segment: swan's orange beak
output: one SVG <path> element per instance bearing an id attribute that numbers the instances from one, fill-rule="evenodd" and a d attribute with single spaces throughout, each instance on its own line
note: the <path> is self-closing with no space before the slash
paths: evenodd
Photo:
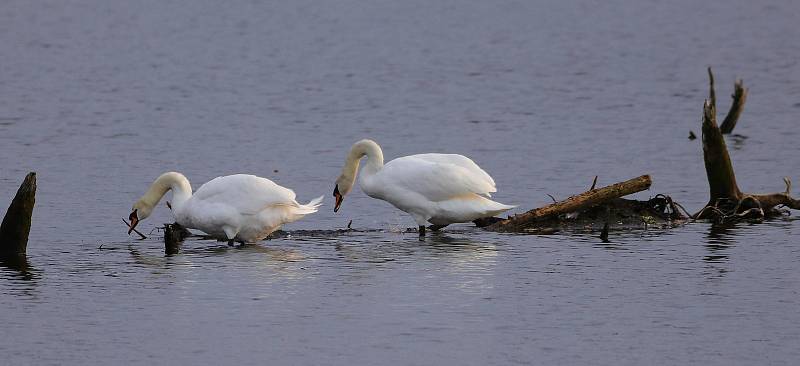
<path id="1" fill-rule="evenodd" d="M 134 209 L 131 213 L 129 217 L 130 222 L 130 226 L 128 231 L 128 235 L 130 235 L 137 225 L 139 221 L 137 213 L 137 209 Z"/>
<path id="2" fill-rule="evenodd" d="M 335 203 L 334 212 L 338 212 L 339 209 L 343 200 L 343 196 L 341 194 L 338 189 L 338 184 L 337 184 L 333 192 L 333 196 L 335 197 Z"/>

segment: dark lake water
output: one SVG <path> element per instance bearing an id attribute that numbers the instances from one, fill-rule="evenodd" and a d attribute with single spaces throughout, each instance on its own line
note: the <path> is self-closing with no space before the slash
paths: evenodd
<path id="1" fill-rule="evenodd" d="M 700 143 L 686 138 L 691 129 L 698 133 L 709 64 L 716 70 L 720 110 L 727 110 L 734 79 L 742 76 L 751 93 L 736 132 L 749 138 L 728 141 L 740 185 L 745 191 L 782 191 L 784 175 L 800 182 L 800 26 L 800 3 L 793 1 L 561 1 L 88 1 L 3 1 L 0 5 L 0 204 L 4 210 L 27 171 L 38 171 L 39 188 L 25 271 L 0 265 L 0 364 L 150 364 L 433 365 L 583 364 L 604 365 L 793 365 L 800 361 L 800 222 L 791 218 L 721 227 L 698 222 L 678 229 L 612 233 L 609 245 L 590 235 L 517 235 L 488 233 L 463 223 L 421 240 L 401 229 L 415 226 L 411 217 L 355 189 L 335 216 L 330 193 L 350 144 L 371 137 L 382 145 L 387 158 L 422 152 L 453 152 L 468 155 L 496 178 L 499 202 L 521 205 L 516 213 L 585 190 L 597 174 L 600 186 L 650 173 L 655 185 L 639 199 L 665 192 L 694 212 L 705 204 L 707 192 Z M 178 255 L 165 257 L 159 231 L 142 241 L 127 236 L 121 219 L 156 176 L 171 169 L 184 173 L 196 187 L 216 176 L 243 172 L 265 176 L 296 191 L 301 202 L 325 194 L 323 210 L 284 228 L 290 230 L 345 228 L 348 222 L 369 232 L 334 235 L 295 235 L 237 249 L 209 240 L 189 240 Z M 146 233 L 172 218 L 163 204 L 140 228 Z"/>

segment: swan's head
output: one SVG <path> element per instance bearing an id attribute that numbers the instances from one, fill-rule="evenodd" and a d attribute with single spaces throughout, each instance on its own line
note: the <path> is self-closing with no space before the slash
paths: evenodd
<path id="1" fill-rule="evenodd" d="M 336 180 L 336 184 L 333 193 L 335 200 L 334 212 L 338 212 L 344 197 L 347 194 L 351 191 L 354 184 L 355 176 L 348 176 L 347 174 L 343 174 Z"/>
<path id="2" fill-rule="evenodd" d="M 336 185 L 333 194 L 335 201 L 334 212 L 338 211 L 344 198 L 352 189 L 356 179 L 361 158 L 367 156 L 373 173 L 383 166 L 383 154 L 378 144 L 371 140 L 367 139 L 363 139 L 354 144 L 348 154 L 341 174 L 336 181 Z"/>
<path id="3" fill-rule="evenodd" d="M 131 214 L 129 215 L 130 227 L 128 231 L 128 235 L 132 232 L 141 220 L 148 218 L 151 214 L 153 209 L 153 205 L 148 204 L 142 200 L 139 200 L 133 205 Z"/>

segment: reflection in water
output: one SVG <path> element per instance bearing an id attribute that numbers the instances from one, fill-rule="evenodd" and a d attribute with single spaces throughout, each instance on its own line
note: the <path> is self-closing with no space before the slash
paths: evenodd
<path id="1" fill-rule="evenodd" d="M 371 233 L 359 233 L 345 241 L 336 241 L 335 248 L 340 258 L 350 262 L 369 262 L 380 263 L 406 259 L 413 256 L 433 257 L 442 258 L 465 257 L 479 258 L 488 255 L 492 257 L 496 256 L 496 250 L 494 244 L 479 243 L 470 238 L 469 234 L 456 236 L 454 232 L 440 232 L 430 233 L 422 239 L 415 233 Z"/>
<path id="2" fill-rule="evenodd" d="M 180 256 L 170 255 L 157 255 L 143 254 L 132 245 L 127 248 L 136 263 L 145 266 L 167 266 L 171 263 L 175 263 L 178 258 L 186 259 L 194 255 L 199 255 L 204 257 L 221 256 L 228 255 L 239 252 L 245 252 L 266 254 L 269 260 L 284 262 L 301 261 L 307 257 L 298 252 L 288 249 L 263 246 L 259 244 L 239 245 L 231 247 L 226 244 L 207 247 L 183 248 Z M 182 259 L 180 263 L 184 263 Z"/>
<path id="3" fill-rule="evenodd" d="M 614 241 L 605 241 L 605 242 L 600 239 L 596 239 L 594 240 L 593 241 L 593 246 L 599 248 L 600 248 L 611 251 L 620 250 L 628 250 L 622 246 L 618 239 Z"/>
<path id="4" fill-rule="evenodd" d="M 727 260 L 728 257 L 725 251 L 730 248 L 733 244 L 730 232 L 730 230 L 736 227 L 736 223 L 725 223 L 721 224 L 712 224 L 709 228 L 709 232 L 707 236 L 708 240 L 706 246 L 710 254 L 703 258 L 705 260 L 711 262 Z"/>
<path id="5" fill-rule="evenodd" d="M 484 249 L 485 245 L 477 243 L 468 236 L 469 234 L 457 236 L 451 236 L 449 232 L 438 231 L 430 234 L 425 238 L 425 242 L 429 244 L 433 248 L 446 252 L 463 251 L 463 250 L 470 251 Z"/>
<path id="6" fill-rule="evenodd" d="M 210 247 L 204 247 L 188 249 L 184 249 L 181 253 L 188 255 L 196 254 L 205 256 L 226 255 L 234 253 L 256 253 L 265 254 L 268 259 L 272 261 L 287 262 L 300 261 L 306 258 L 303 254 L 290 249 L 271 246 L 261 243 L 256 244 L 238 245 L 233 247 L 222 245 Z"/>
<path id="7" fill-rule="evenodd" d="M 474 294 L 490 292 L 494 287 L 494 277 L 497 264 L 498 251 L 495 244 L 475 242 L 469 234 L 456 237 L 441 232 L 430 236 L 429 241 L 430 248 L 440 259 L 445 261 L 444 271 L 457 279 L 456 287 L 465 292 Z"/>
<path id="8" fill-rule="evenodd" d="M 429 233 L 422 241 L 416 233 L 358 233 L 344 241 L 338 241 L 334 247 L 337 259 L 345 262 L 351 269 L 352 278 L 356 281 L 361 281 L 365 278 L 370 278 L 372 270 L 402 268 L 410 262 L 431 270 L 430 275 L 452 282 L 453 287 L 471 293 L 482 292 L 493 287 L 493 278 L 498 256 L 498 250 L 494 244 L 477 241 L 475 237 L 482 237 L 482 233 L 446 231 Z"/>
<path id="9" fill-rule="evenodd" d="M 727 250 L 733 246 L 733 240 L 731 230 L 736 227 L 736 223 L 725 223 L 721 224 L 713 224 L 709 227 L 709 231 L 707 235 L 707 242 L 705 246 L 709 253 L 702 259 L 708 263 L 708 272 L 706 273 L 712 277 L 723 277 L 729 271 L 726 264 L 728 260 Z"/>
<path id="10" fill-rule="evenodd" d="M 731 145 L 733 150 L 740 150 L 743 148 L 748 137 L 743 135 L 737 134 L 730 134 L 729 137 L 728 141 L 733 143 Z"/>
<path id="11" fill-rule="evenodd" d="M 27 281 L 35 279 L 35 270 L 29 263 L 25 254 L 12 254 L 10 255 L 0 255 L 0 266 L 13 270 L 18 277 L 19 278 Z"/>
<path id="12" fill-rule="evenodd" d="M 185 241 L 179 255 L 168 255 L 143 253 L 133 246 L 128 247 L 129 252 L 135 263 L 143 267 L 159 270 L 153 273 L 161 275 L 166 272 L 160 270 L 170 270 L 165 273 L 181 268 L 207 266 L 209 261 L 217 258 L 221 260 L 222 267 L 216 267 L 215 270 L 226 270 L 237 271 L 243 268 L 253 269 L 252 273 L 261 276 L 265 276 L 264 281 L 269 282 L 269 276 L 277 275 L 282 279 L 298 279 L 308 275 L 302 266 L 295 263 L 300 263 L 307 259 L 305 255 L 295 250 L 259 244 L 240 245 L 231 247 L 224 243 L 218 245 L 206 246 L 200 245 L 200 243 L 206 244 L 210 241 Z M 260 265 L 254 268 L 253 264 Z"/>

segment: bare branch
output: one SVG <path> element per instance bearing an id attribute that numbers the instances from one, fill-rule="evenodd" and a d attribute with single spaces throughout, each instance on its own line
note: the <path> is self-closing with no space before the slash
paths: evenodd
<path id="1" fill-rule="evenodd" d="M 140 236 L 140 239 L 147 239 L 147 237 L 136 229 L 131 227 L 130 223 L 128 223 L 128 221 L 123 218 L 122 219 L 122 220 L 126 225 L 129 229 L 131 229 Z"/>
<path id="2" fill-rule="evenodd" d="M 723 134 L 730 134 L 735 127 L 742 113 L 747 97 L 748 89 L 744 88 L 742 79 L 737 79 L 734 85 L 734 92 L 731 96 L 733 100 L 729 110 L 723 122 L 720 126 L 720 129 Z"/>

